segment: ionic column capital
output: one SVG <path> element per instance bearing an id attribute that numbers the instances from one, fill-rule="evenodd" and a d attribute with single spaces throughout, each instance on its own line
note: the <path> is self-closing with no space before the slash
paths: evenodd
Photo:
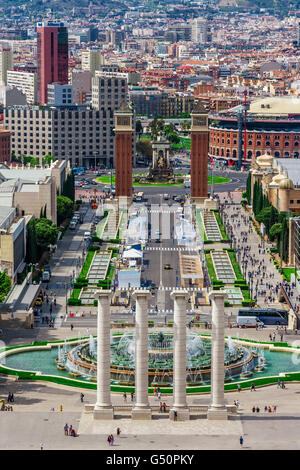
<path id="1" fill-rule="evenodd" d="M 102 289 L 104 290 L 99 290 L 95 292 L 95 299 L 99 300 L 104 297 L 106 297 L 110 298 L 112 293 L 113 292 L 109 289 L 110 290 L 106 290 Z"/>
<path id="2" fill-rule="evenodd" d="M 183 298 L 188 299 L 189 295 L 188 291 L 184 289 L 175 289 L 171 292 L 170 296 L 174 301 L 177 298 Z"/>
<path id="3" fill-rule="evenodd" d="M 223 299 L 224 302 L 228 297 L 228 294 L 226 292 L 222 291 L 211 291 L 208 296 L 209 300 L 222 299 Z"/>
<path id="4" fill-rule="evenodd" d="M 137 289 L 133 291 L 132 295 L 135 300 L 136 300 L 140 297 L 144 297 L 148 299 L 150 295 L 150 291 L 146 289 Z"/>

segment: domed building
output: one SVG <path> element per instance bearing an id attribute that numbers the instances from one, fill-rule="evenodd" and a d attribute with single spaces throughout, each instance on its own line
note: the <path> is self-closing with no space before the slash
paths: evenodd
<path id="1" fill-rule="evenodd" d="M 280 211 L 291 211 L 300 214 L 300 164 L 298 160 L 292 159 L 274 158 L 270 153 L 265 153 L 257 158 L 253 163 L 250 171 L 252 176 L 251 180 L 252 194 L 253 196 L 253 188 L 256 181 L 262 185 L 263 193 L 274 207 Z"/>

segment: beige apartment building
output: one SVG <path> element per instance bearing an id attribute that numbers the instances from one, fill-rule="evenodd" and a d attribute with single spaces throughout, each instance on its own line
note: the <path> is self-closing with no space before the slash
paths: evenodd
<path id="1" fill-rule="evenodd" d="M 127 101 L 128 91 L 127 74 L 123 73 L 117 72 L 95 71 L 95 76 L 92 80 L 92 104 L 93 108 L 100 110 L 101 109 L 118 109 L 123 101 Z"/>
<path id="2" fill-rule="evenodd" d="M 12 70 L 13 68 L 13 53 L 11 49 L 9 48 L 2 47 L 1 49 L 0 47 L 0 83 L 7 85 L 7 71 Z"/>
<path id="3" fill-rule="evenodd" d="M 103 54 L 102 51 L 98 50 L 88 49 L 90 50 L 82 51 L 81 55 L 82 61 L 82 69 L 85 70 L 90 71 L 93 77 L 95 75 L 95 71 L 100 69 L 100 65 L 105 65 L 105 59 Z"/>
<path id="4" fill-rule="evenodd" d="M 85 104 L 90 97 L 91 93 L 91 82 L 92 76 L 91 71 L 87 70 L 76 69 L 70 72 L 70 79 L 73 89 L 73 100 L 75 104 Z"/>
<path id="5" fill-rule="evenodd" d="M 37 103 L 37 78 L 36 73 L 9 70 L 11 71 L 7 71 L 7 85 L 11 87 L 15 87 L 21 91 L 26 95 L 27 103 L 33 105 Z"/>
<path id="6" fill-rule="evenodd" d="M 40 158 L 41 163 L 44 156 L 50 154 L 59 159 L 69 160 L 73 166 L 84 166 L 89 167 L 102 164 L 108 165 L 113 164 L 114 151 L 113 126 L 113 109 L 96 110 L 84 105 L 75 105 L 73 106 L 49 106 L 41 107 L 33 106 L 7 107 L 4 111 L 4 128 L 11 132 L 11 151 L 17 155 L 26 155 Z"/>

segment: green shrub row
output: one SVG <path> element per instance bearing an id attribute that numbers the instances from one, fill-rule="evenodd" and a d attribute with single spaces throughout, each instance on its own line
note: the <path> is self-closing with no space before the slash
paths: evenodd
<path id="1" fill-rule="evenodd" d="M 93 245 L 89 247 L 88 250 L 88 251 L 92 251 L 92 252 L 100 250 L 100 246 L 96 245 L 93 246 Z"/>
<path id="2" fill-rule="evenodd" d="M 68 301 L 68 305 L 75 306 L 80 306 L 81 304 L 81 299 L 69 298 Z"/>

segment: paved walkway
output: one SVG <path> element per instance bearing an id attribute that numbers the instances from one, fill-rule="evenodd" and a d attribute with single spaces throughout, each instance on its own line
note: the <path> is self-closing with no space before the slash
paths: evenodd
<path id="1" fill-rule="evenodd" d="M 13 382 L 0 377 L 0 398 L 6 398 L 9 391 L 14 392 L 13 412 L 0 412 L 0 449 L 39 449 L 41 441 L 46 449 L 108 449 L 107 435 L 111 433 L 116 437 L 116 429 L 120 426 L 121 436 L 115 440 L 115 444 L 110 450 L 171 449 L 239 449 L 239 436 L 244 435 L 245 449 L 300 449 L 300 442 L 298 438 L 300 430 L 300 417 L 296 405 L 300 391 L 300 384 L 287 384 L 284 390 L 271 386 L 262 388 L 255 391 L 230 392 L 225 394 L 228 403 L 232 404 L 234 400 L 239 400 L 240 404 L 238 416 L 225 422 L 208 421 L 204 419 L 193 419 L 186 423 L 172 422 L 164 415 L 149 422 L 133 422 L 129 419 L 120 417 L 112 421 L 94 421 L 91 414 L 83 413 L 84 405 L 80 401 L 80 389 L 65 388 L 36 382 L 19 381 Z M 71 424 L 80 435 L 75 439 L 64 435 L 63 430 L 65 423 Z M 198 404 L 208 403 L 209 395 L 189 397 L 189 401 Z M 84 391 L 84 402 L 95 403 L 95 392 Z M 113 394 L 113 403 L 123 403 L 122 397 Z M 264 406 L 272 406 L 272 413 L 264 412 Z M 260 407 L 260 412 L 252 413 L 252 406 Z M 171 404 L 172 397 L 167 397 L 167 403 Z M 277 412 L 273 412 L 273 405 L 277 405 Z M 63 412 L 59 411 L 59 405 L 63 405 Z M 150 402 L 157 402 L 152 396 Z M 52 407 L 56 411 L 50 411 Z"/>

